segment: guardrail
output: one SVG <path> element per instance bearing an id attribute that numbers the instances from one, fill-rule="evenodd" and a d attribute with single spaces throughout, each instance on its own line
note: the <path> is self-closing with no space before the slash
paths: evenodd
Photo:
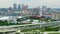
<path id="1" fill-rule="evenodd" d="M 56 31 L 57 32 L 51 31 L 53 32 L 41 32 L 37 31 L 39 32 L 20 32 L 20 34 L 23 34 L 21 33 L 26 34 L 36 34 L 34 33 L 39 34 L 60 34 L 60 32 Z"/>
<path id="2" fill-rule="evenodd" d="M 37 28 L 41 28 L 49 26 L 55 26 L 60 25 L 60 22 L 55 22 L 57 23 L 54 22 L 52 23 L 46 23 L 34 24 L 29 24 L 21 25 L 17 25 L 5 26 L 0 26 L 0 31 L 3 31 L 1 30 L 6 31 L 4 30 L 10 31 L 21 30 L 30 29 Z"/>

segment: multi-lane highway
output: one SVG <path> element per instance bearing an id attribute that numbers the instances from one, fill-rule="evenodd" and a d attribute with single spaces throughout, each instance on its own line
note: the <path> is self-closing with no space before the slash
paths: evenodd
<path id="1" fill-rule="evenodd" d="M 16 25 L 4 26 L 0 26 L 0 32 L 4 32 L 13 31 L 23 30 L 28 29 L 39 28 L 43 28 L 49 26 L 55 26 L 60 25 L 60 21 L 55 22 L 46 23 L 34 24 L 30 24 L 20 25 Z"/>

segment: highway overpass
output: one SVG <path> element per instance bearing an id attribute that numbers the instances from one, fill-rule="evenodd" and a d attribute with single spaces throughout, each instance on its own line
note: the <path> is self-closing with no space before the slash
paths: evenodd
<path id="1" fill-rule="evenodd" d="M 4 26 L 0 26 L 0 32 L 4 32 L 13 31 L 23 30 L 30 29 L 38 28 L 42 28 L 50 26 L 55 26 L 60 25 L 60 22 L 54 22 L 52 23 L 46 23 L 34 24 L 30 24 L 20 25 L 16 25 Z"/>

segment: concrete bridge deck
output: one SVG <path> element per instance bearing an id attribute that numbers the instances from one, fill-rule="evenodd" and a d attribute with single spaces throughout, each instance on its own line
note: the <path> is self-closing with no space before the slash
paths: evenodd
<path id="1" fill-rule="evenodd" d="M 38 28 L 42 28 L 50 26 L 55 26 L 60 25 L 60 22 L 55 22 L 57 23 L 46 23 L 34 24 L 30 24 L 20 25 L 16 25 L 4 26 L 0 26 L 0 32 L 4 32 L 13 31 L 23 30 L 28 29 Z"/>

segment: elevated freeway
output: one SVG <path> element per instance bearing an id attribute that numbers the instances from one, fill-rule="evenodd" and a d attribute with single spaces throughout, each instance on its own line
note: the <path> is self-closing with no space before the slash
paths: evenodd
<path id="1" fill-rule="evenodd" d="M 4 32 L 13 31 L 23 30 L 30 29 L 38 28 L 42 28 L 50 26 L 55 26 L 60 25 L 60 21 L 58 21 L 56 22 L 46 23 L 34 24 L 30 24 L 20 25 L 16 25 L 4 26 L 0 26 L 0 32 Z"/>

